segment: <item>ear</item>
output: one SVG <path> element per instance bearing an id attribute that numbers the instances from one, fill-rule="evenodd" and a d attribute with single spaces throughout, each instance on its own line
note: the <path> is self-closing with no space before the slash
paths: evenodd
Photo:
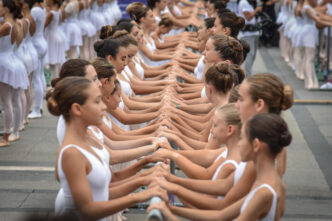
<path id="1" fill-rule="evenodd" d="M 258 138 L 255 138 L 253 141 L 253 151 L 256 153 L 260 150 L 262 145 Z"/>
<path id="2" fill-rule="evenodd" d="M 103 85 L 107 84 L 108 80 L 107 78 L 103 78 L 101 79 L 100 80 L 101 84 Z"/>
<path id="3" fill-rule="evenodd" d="M 207 31 L 208 35 L 212 35 L 213 33 L 213 26 L 212 28 L 208 28 Z"/>
<path id="4" fill-rule="evenodd" d="M 259 113 L 263 112 L 263 111 L 266 107 L 266 105 L 263 99 L 258 99 L 255 104 L 255 108 L 257 113 Z"/>
<path id="5" fill-rule="evenodd" d="M 226 135 L 229 136 L 233 135 L 236 131 L 236 128 L 232 125 L 228 125 L 227 127 L 227 131 Z"/>
<path id="6" fill-rule="evenodd" d="M 112 61 L 116 60 L 110 55 L 107 55 L 106 58 L 106 60 L 112 63 Z"/>
<path id="7" fill-rule="evenodd" d="M 205 88 L 206 86 L 206 92 L 210 94 L 212 94 L 213 90 L 212 86 L 208 84 L 206 84 Z"/>
<path id="8" fill-rule="evenodd" d="M 231 29 L 228 27 L 224 27 L 224 30 L 227 36 L 230 36 L 231 32 Z"/>
<path id="9" fill-rule="evenodd" d="M 82 110 L 81 106 L 77 103 L 73 103 L 71 107 L 71 111 L 74 115 L 79 116 L 81 116 Z"/>

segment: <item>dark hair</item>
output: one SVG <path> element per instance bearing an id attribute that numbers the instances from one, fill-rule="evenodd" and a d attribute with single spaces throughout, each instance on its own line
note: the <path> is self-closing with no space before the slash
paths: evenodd
<path id="1" fill-rule="evenodd" d="M 129 33 L 131 32 L 134 26 L 135 25 L 130 22 L 122 22 L 122 23 L 118 25 L 118 30 L 125 30 Z"/>
<path id="2" fill-rule="evenodd" d="M 130 4 L 129 4 L 126 9 L 127 13 L 130 15 L 131 19 L 133 19 L 137 24 L 141 24 L 140 23 L 141 18 L 145 17 L 147 13 L 150 9 L 143 4 L 144 3 L 139 2 L 135 2 Z"/>
<path id="3" fill-rule="evenodd" d="M 22 18 L 22 3 L 21 5 L 20 1 L 16 0 L 2 0 L 3 4 L 3 7 L 7 7 L 8 8 L 10 13 L 13 14 L 14 19 Z"/>
<path id="4" fill-rule="evenodd" d="M 70 115 L 70 111 L 72 104 L 77 103 L 83 105 L 86 101 L 88 97 L 87 93 L 85 93 L 86 89 L 90 86 L 92 82 L 86 78 L 82 77 L 66 77 L 57 83 L 54 89 L 47 92 L 46 96 L 47 104 L 48 109 L 51 114 L 58 116 L 62 115 L 66 121 L 69 121 Z"/>
<path id="5" fill-rule="evenodd" d="M 148 7 L 152 9 L 156 7 L 156 3 L 161 1 L 159 0 L 147 0 Z"/>
<path id="6" fill-rule="evenodd" d="M 290 108 L 293 104 L 293 91 L 291 87 L 283 83 L 276 75 L 268 73 L 264 73 L 262 74 L 256 74 L 249 77 L 245 80 L 249 87 L 248 92 L 250 96 L 253 101 L 257 101 L 258 99 L 262 99 L 268 107 L 270 113 L 280 114 L 281 110 L 286 110 Z"/>
<path id="7" fill-rule="evenodd" d="M 219 0 L 215 1 L 211 4 L 213 4 L 215 9 L 219 12 L 221 10 L 226 8 L 227 2 L 223 0 Z"/>
<path id="8" fill-rule="evenodd" d="M 205 82 L 208 84 L 212 84 L 214 87 L 218 92 L 222 92 L 225 94 L 229 91 L 230 91 L 233 85 L 233 74 L 231 69 L 231 65 L 227 62 L 219 62 L 219 63 L 212 65 L 207 71 L 205 75 Z"/>
<path id="9" fill-rule="evenodd" d="M 231 68 L 233 72 L 234 81 L 234 85 L 238 85 L 241 84 L 245 77 L 245 72 L 240 66 L 236 64 L 232 64 L 231 67 Z"/>
<path id="10" fill-rule="evenodd" d="M 204 19 L 205 25 L 207 29 L 212 28 L 214 25 L 215 19 L 213 16 L 212 18 L 208 18 Z"/>
<path id="11" fill-rule="evenodd" d="M 245 130 L 248 138 L 251 143 L 256 138 L 263 142 L 267 144 L 271 152 L 274 156 L 278 154 L 283 148 L 291 143 L 292 137 L 291 133 L 289 132 L 288 127 L 286 123 L 280 116 L 276 114 L 266 113 L 261 113 L 255 115 L 248 120 L 245 125 Z"/>
<path id="12" fill-rule="evenodd" d="M 136 40 L 125 30 L 121 30 L 116 32 L 115 32 L 113 36 L 112 35 L 112 39 L 114 39 L 121 43 L 124 47 L 127 47 L 132 44 L 133 45 L 138 46 L 138 44 Z"/>
<path id="13" fill-rule="evenodd" d="M 113 76 L 115 75 L 114 66 L 105 59 L 103 58 L 97 58 L 92 61 L 92 65 L 93 65 L 97 73 L 98 77 L 99 80 L 105 78 L 109 79 Z"/>
<path id="14" fill-rule="evenodd" d="M 238 100 L 240 96 L 238 90 L 239 92 L 239 86 L 241 85 L 235 85 L 237 86 L 233 87 L 231 91 L 228 99 L 228 103 L 236 103 Z"/>
<path id="15" fill-rule="evenodd" d="M 233 12 L 224 12 L 222 13 L 218 13 L 218 17 L 223 27 L 227 27 L 230 28 L 231 31 L 230 36 L 237 38 L 237 36 L 240 30 L 244 27 L 245 23 L 244 17 L 238 16 Z"/>
<path id="16" fill-rule="evenodd" d="M 233 62 L 231 63 L 237 64 L 241 64 L 243 59 L 243 50 L 241 45 L 238 40 L 232 37 L 223 35 L 214 35 L 210 37 L 214 42 L 213 43 L 213 44 L 215 48 L 215 51 L 218 51 L 220 56 L 223 60 L 229 60 Z"/>
<path id="17" fill-rule="evenodd" d="M 75 76 L 84 77 L 86 74 L 86 67 L 91 64 L 90 62 L 82 59 L 69 59 L 71 60 L 67 60 L 62 66 L 59 73 L 59 77 L 58 78 L 54 78 L 51 82 L 51 86 L 54 88 L 58 82 L 64 78 L 71 76 Z"/>
<path id="18" fill-rule="evenodd" d="M 123 23 L 129 23 L 132 21 L 128 18 L 123 18 L 119 20 L 116 25 L 118 26 Z"/>
<path id="19" fill-rule="evenodd" d="M 24 0 L 24 3 L 28 4 L 30 11 L 33 6 L 35 2 L 34 0 Z"/>
<path id="20" fill-rule="evenodd" d="M 114 58 L 116 58 L 117 53 L 119 52 L 119 48 L 124 46 L 119 41 L 112 39 L 105 39 L 107 40 L 102 40 L 98 41 L 94 44 L 94 48 L 97 53 L 97 56 L 102 58 L 106 58 L 109 54 L 110 55 Z"/>
<path id="21" fill-rule="evenodd" d="M 115 86 L 112 92 L 111 91 L 111 95 L 112 95 L 118 91 L 120 88 L 121 90 L 121 87 L 120 82 L 116 79 L 114 82 L 114 86 Z"/>
<path id="22" fill-rule="evenodd" d="M 247 56 L 247 55 L 250 51 L 250 46 L 245 40 L 241 39 L 238 41 L 241 43 L 243 50 L 243 59 L 242 63 L 244 62 Z"/>
<path id="23" fill-rule="evenodd" d="M 119 30 L 119 27 L 117 26 L 105 25 L 107 26 L 103 26 L 101 29 L 100 33 L 99 38 L 104 40 L 111 36 L 117 31 Z"/>

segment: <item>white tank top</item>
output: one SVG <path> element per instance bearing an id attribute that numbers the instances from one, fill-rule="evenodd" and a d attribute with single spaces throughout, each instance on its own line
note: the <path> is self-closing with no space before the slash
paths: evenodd
<path id="1" fill-rule="evenodd" d="M 204 60 L 204 56 L 202 56 L 199 61 L 197 65 L 194 70 L 194 75 L 198 78 L 196 79 L 201 80 L 204 74 L 205 65 Z"/>
<path id="2" fill-rule="evenodd" d="M 106 116 L 104 115 L 102 120 L 103 120 L 104 123 L 111 129 L 112 129 L 112 122 L 108 115 Z"/>
<path id="3" fill-rule="evenodd" d="M 247 196 L 242 206 L 241 207 L 241 214 L 245 210 L 248 205 L 253 197 L 254 197 L 255 193 L 262 188 L 266 188 L 270 190 L 272 192 L 273 196 L 271 207 L 268 213 L 264 218 L 260 219 L 260 221 L 274 221 L 275 219 L 275 215 L 277 204 L 277 195 L 273 188 L 270 185 L 266 184 L 262 184 L 250 192 Z"/>
<path id="4" fill-rule="evenodd" d="M 201 96 L 202 98 L 206 98 L 207 97 L 206 94 L 206 90 L 205 86 L 204 86 L 201 91 Z"/>
<path id="5" fill-rule="evenodd" d="M 57 129 L 57 137 L 59 145 L 61 145 L 63 141 L 66 130 L 66 126 L 65 121 L 62 115 L 61 114 L 58 120 Z"/>
<path id="6" fill-rule="evenodd" d="M 58 175 L 60 180 L 61 188 L 58 194 L 56 201 L 55 215 L 59 216 L 67 213 L 72 212 L 76 213 L 78 212 L 74 202 L 68 182 L 65 174 L 62 168 L 62 158 L 63 152 L 69 148 L 76 148 L 90 163 L 92 167 L 91 171 L 87 176 L 88 181 L 94 201 L 104 202 L 108 201 L 109 196 L 108 189 L 109 184 L 111 180 L 111 173 L 109 167 L 105 162 L 100 160 L 95 156 L 89 152 L 78 146 L 73 144 L 69 144 L 62 149 L 59 154 L 58 162 L 57 167 Z M 106 221 L 106 217 L 98 220 L 102 221 Z"/>
<path id="7" fill-rule="evenodd" d="M 102 143 L 104 143 L 104 136 L 102 132 L 99 128 L 93 126 L 89 126 L 88 128 L 89 132 L 90 130 L 94 136 Z"/>
<path id="8" fill-rule="evenodd" d="M 144 69 L 140 63 L 139 60 L 138 58 L 136 59 L 134 61 L 136 70 L 141 78 L 142 79 L 144 79 Z M 137 60 L 139 61 L 135 61 L 136 60 Z"/>
<path id="9" fill-rule="evenodd" d="M 236 161 L 232 160 L 227 160 L 223 162 L 217 169 L 214 174 L 212 178 L 212 181 L 216 180 L 217 177 L 220 172 L 221 169 L 227 164 L 233 164 L 237 169 L 238 165 Z M 224 198 L 224 196 L 218 196 L 217 198 L 220 200 Z"/>
<path id="10" fill-rule="evenodd" d="M 247 162 L 243 162 L 241 161 L 238 165 L 238 166 L 235 171 L 234 174 L 234 182 L 233 186 L 234 185 L 239 181 L 243 174 L 247 165 Z"/>
<path id="11" fill-rule="evenodd" d="M 215 159 L 214 163 L 217 162 L 222 156 L 225 160 L 226 159 L 228 152 L 228 148 L 227 148 Z"/>

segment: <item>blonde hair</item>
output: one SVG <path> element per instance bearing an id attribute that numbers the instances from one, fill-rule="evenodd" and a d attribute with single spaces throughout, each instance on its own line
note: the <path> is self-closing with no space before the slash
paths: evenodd
<path id="1" fill-rule="evenodd" d="M 216 116 L 217 116 L 223 119 L 227 125 L 232 125 L 237 127 L 237 133 L 239 133 L 242 125 L 240 116 L 238 111 L 235 107 L 235 103 L 228 103 L 216 109 Z"/>

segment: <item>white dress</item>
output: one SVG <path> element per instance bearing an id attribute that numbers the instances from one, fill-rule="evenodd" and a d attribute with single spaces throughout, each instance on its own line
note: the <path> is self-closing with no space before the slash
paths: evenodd
<path id="1" fill-rule="evenodd" d="M 97 31 L 95 27 L 90 20 L 90 9 L 87 9 L 84 4 L 84 9 L 81 10 L 78 15 L 78 19 L 82 34 L 82 36 L 88 36 L 89 38 L 94 36 L 95 35 Z"/>
<path id="2" fill-rule="evenodd" d="M 277 207 L 277 195 L 275 191 L 270 185 L 266 184 L 262 184 L 250 192 L 247 196 L 244 202 L 241 207 L 241 214 L 244 211 L 257 191 L 263 188 L 267 188 L 273 195 L 272 203 L 270 209 L 268 213 L 264 218 L 260 219 L 260 221 L 274 221 L 275 219 L 275 215 Z"/>
<path id="3" fill-rule="evenodd" d="M 106 23 L 105 19 L 103 15 L 99 13 L 99 7 L 96 1 L 92 4 L 92 9 L 90 15 L 90 19 L 92 23 L 98 32 L 99 31 L 101 30 L 101 29 Z"/>
<path id="4" fill-rule="evenodd" d="M 277 20 L 276 22 L 280 24 L 282 24 L 282 27 L 281 25 L 280 29 L 284 28 L 285 22 L 286 22 L 288 18 L 288 14 L 286 2 L 288 1 L 284 0 L 282 5 L 281 5 L 279 14 L 278 15 Z"/>
<path id="5" fill-rule="evenodd" d="M 59 28 L 59 25 L 61 13 L 60 11 L 50 10 L 53 15 L 53 17 L 51 22 L 45 29 L 45 39 L 47 40 L 48 46 L 48 51 L 45 59 L 45 63 L 53 65 L 57 64 L 61 64 L 65 62 L 66 40 L 65 34 L 63 32 L 61 28 Z"/>
<path id="6" fill-rule="evenodd" d="M 70 2 L 65 8 L 66 13 L 68 13 L 68 16 L 65 23 L 64 29 L 67 41 L 68 41 L 69 47 L 76 46 L 81 46 L 82 44 L 82 34 L 80 26 L 79 21 L 77 18 L 78 14 L 78 3 L 77 1 L 76 6 L 74 2 Z"/>
<path id="7" fill-rule="evenodd" d="M 103 160 L 98 159 L 96 156 L 84 149 L 74 144 L 71 144 L 66 146 L 60 151 L 58 160 L 57 169 L 58 175 L 60 180 L 61 188 L 58 193 L 55 203 L 55 215 L 59 216 L 63 215 L 67 213 L 74 213 L 80 216 L 75 205 L 67 179 L 65 174 L 62 168 L 62 157 L 64 152 L 69 148 L 75 148 L 88 160 L 92 167 L 91 172 L 87 175 L 87 179 L 92 193 L 93 201 L 98 202 L 104 202 L 108 201 L 109 196 L 108 189 L 109 184 L 111 180 L 111 173 L 108 164 Z M 99 219 L 99 221 L 106 221 L 106 217 L 102 219 Z M 96 147 L 91 150 L 95 151 Z M 100 155 L 96 152 L 98 156 Z"/>
<path id="8" fill-rule="evenodd" d="M 23 63 L 25 67 L 26 71 L 28 75 L 34 70 L 34 66 L 31 54 L 30 53 L 29 49 L 27 45 L 27 40 L 25 36 L 24 38 L 18 47 L 16 53 L 18 57 Z M 19 21 L 22 29 L 23 27 L 23 23 Z M 27 37 L 27 34 L 26 35 Z"/>
<path id="9" fill-rule="evenodd" d="M 46 19 L 46 11 L 44 8 L 38 7 L 33 7 L 31 10 L 31 14 L 35 21 L 36 25 L 36 30 L 32 38 L 32 41 L 35 48 L 38 54 L 39 59 L 43 59 L 44 58 L 46 54 L 48 49 L 48 45 L 45 38 L 44 37 L 44 26 Z"/>
<path id="10" fill-rule="evenodd" d="M 32 59 L 33 67 L 33 71 L 37 70 L 38 66 L 38 53 L 33 44 L 32 38 L 30 32 L 30 23 L 29 19 L 26 19 L 26 20 L 28 23 L 28 29 L 26 37 L 26 44 Z"/>
<path id="11" fill-rule="evenodd" d="M 16 46 L 16 41 L 12 44 L 11 40 L 12 30 L 12 25 L 9 23 L 4 23 L 10 25 L 10 31 L 9 35 L 4 36 L 0 37 L 0 82 L 7 84 L 11 86 L 16 89 L 20 88 L 21 89 L 27 89 L 29 84 L 27 73 L 24 65 L 20 59 L 16 56 L 14 51 Z"/>
<path id="12" fill-rule="evenodd" d="M 304 5 L 302 11 L 304 25 L 302 28 L 301 35 L 301 39 L 300 39 L 302 47 L 315 48 L 318 43 L 318 31 L 316 27 L 315 22 L 314 20 L 310 18 L 306 12 L 307 9 L 311 10 L 314 14 L 315 16 L 316 14 L 316 13 L 314 9 L 308 5 Z"/>

